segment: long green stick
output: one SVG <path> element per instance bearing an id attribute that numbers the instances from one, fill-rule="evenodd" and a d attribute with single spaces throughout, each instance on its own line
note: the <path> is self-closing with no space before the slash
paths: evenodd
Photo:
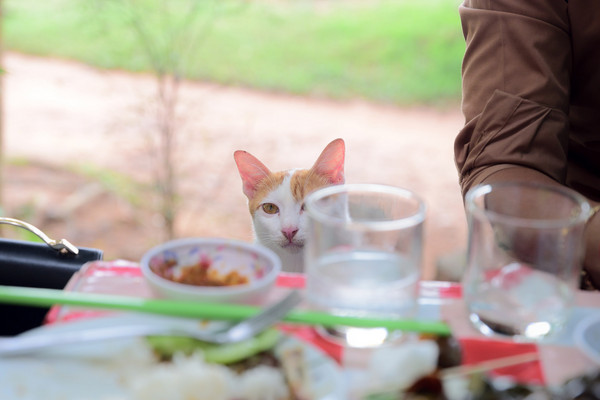
<path id="1" fill-rule="evenodd" d="M 247 318 L 259 312 L 261 307 L 247 305 L 214 303 L 207 303 L 161 299 L 152 299 L 124 296 L 74 292 L 51 289 L 5 286 L 0 285 L 0 303 L 4 303 L 44 307 L 49 307 L 57 304 L 86 307 L 141 312 L 202 319 L 237 320 Z M 282 320 L 286 322 L 310 325 L 335 326 L 339 325 L 365 328 L 380 327 L 396 330 L 444 335 L 450 335 L 451 331 L 446 323 L 435 321 L 426 321 L 406 319 L 388 319 L 342 316 L 336 316 L 322 312 L 301 310 L 293 310 Z"/>

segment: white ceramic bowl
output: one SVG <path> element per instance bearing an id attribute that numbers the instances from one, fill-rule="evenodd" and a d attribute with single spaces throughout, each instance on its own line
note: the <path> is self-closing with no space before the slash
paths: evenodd
<path id="1" fill-rule="evenodd" d="M 207 238 L 188 238 L 170 241 L 152 248 L 142 256 L 141 263 L 142 274 L 156 293 L 162 297 L 180 300 L 196 300 L 206 302 L 244 303 L 258 303 L 268 294 L 281 270 L 281 261 L 275 253 L 263 246 L 229 239 Z M 242 277 L 247 283 L 219 286 L 211 286 L 177 282 L 175 280 L 182 280 L 181 275 L 189 266 L 193 266 L 197 273 L 210 273 L 213 279 L 221 283 L 232 276 Z M 168 276 L 180 278 L 169 278 Z"/>

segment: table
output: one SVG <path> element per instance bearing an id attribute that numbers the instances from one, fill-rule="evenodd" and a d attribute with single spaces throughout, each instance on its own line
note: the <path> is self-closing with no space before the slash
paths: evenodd
<path id="1" fill-rule="evenodd" d="M 521 381 L 534 383 L 559 384 L 570 378 L 599 367 L 574 345 L 572 338 L 573 329 L 577 321 L 593 313 L 600 313 L 600 292 L 577 292 L 577 305 L 572 319 L 563 333 L 552 341 L 544 344 L 516 343 L 510 340 L 492 339 L 485 337 L 472 328 L 467 319 L 465 306 L 461 296 L 461 287 L 457 283 L 433 281 L 422 281 L 420 288 L 420 301 L 418 318 L 438 320 L 442 319 L 450 325 L 453 333 L 461 342 L 464 352 L 464 360 L 467 364 L 498 357 L 529 352 L 538 352 L 540 360 L 509 368 L 505 368 L 496 372 L 510 375 Z M 142 276 L 137 263 L 123 260 L 116 261 L 97 261 L 86 264 L 69 282 L 64 290 L 96 293 L 156 297 Z M 324 339 L 310 327 L 287 327 L 288 332 L 314 344 L 339 362 L 342 367 L 350 373 L 354 370 L 364 368 L 372 352 L 370 349 L 349 349 Z M 98 316 L 109 312 L 105 311 L 54 306 L 47 315 L 47 324 L 56 323 L 81 318 Z M 269 295 L 270 302 L 277 298 L 290 288 L 304 288 L 304 276 L 300 274 L 280 274 L 275 288 Z"/>

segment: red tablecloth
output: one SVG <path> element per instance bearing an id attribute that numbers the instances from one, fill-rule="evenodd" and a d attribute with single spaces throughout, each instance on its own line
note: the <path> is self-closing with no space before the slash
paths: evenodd
<path id="1" fill-rule="evenodd" d="M 473 329 L 469 328 L 465 318 L 461 296 L 461 288 L 458 283 L 423 281 L 420 288 L 421 296 L 439 307 L 441 318 L 451 325 L 462 346 L 463 356 L 463 364 L 468 365 L 492 359 L 525 353 L 539 352 L 539 346 L 531 343 L 517 343 L 506 340 L 493 340 L 482 336 Z M 154 297 L 154 293 L 146 284 L 137 263 L 125 261 L 101 261 L 87 264 L 70 281 L 65 290 L 150 297 Z M 364 359 L 357 350 L 346 348 L 337 343 L 323 338 L 313 327 L 292 325 L 281 325 L 281 329 L 319 347 L 343 366 L 352 366 L 360 364 Z M 547 382 L 544 365 L 539 361 L 534 361 L 496 370 L 495 374 L 508 375 L 521 382 L 538 383 Z M 47 323 L 56 323 L 81 318 L 103 315 L 109 312 L 96 310 L 57 306 L 52 308 L 47 317 Z M 277 281 L 276 290 L 280 292 L 289 288 L 303 289 L 305 282 L 303 274 L 281 274 Z"/>

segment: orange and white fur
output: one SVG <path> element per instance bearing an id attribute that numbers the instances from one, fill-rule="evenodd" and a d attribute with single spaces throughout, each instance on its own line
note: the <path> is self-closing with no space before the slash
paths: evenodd
<path id="1" fill-rule="evenodd" d="M 304 213 L 303 202 L 306 195 L 321 187 L 344 183 L 345 145 L 343 139 L 336 139 L 327 145 L 310 169 L 295 169 L 276 172 L 272 172 L 257 158 L 245 151 L 239 150 L 233 154 L 243 183 L 243 192 L 247 197 L 256 241 L 272 250 L 281 258 L 283 272 L 304 272 L 304 258 L 303 249 L 306 238 L 306 217 Z"/>

